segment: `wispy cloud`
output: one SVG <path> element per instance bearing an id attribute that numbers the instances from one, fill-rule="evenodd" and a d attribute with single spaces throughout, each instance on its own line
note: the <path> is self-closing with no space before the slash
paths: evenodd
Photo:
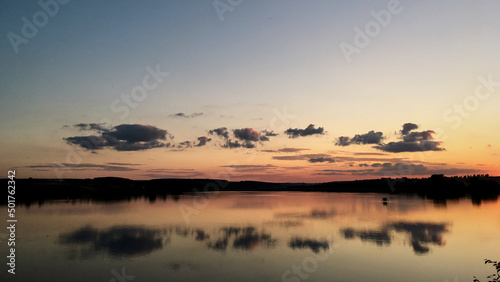
<path id="1" fill-rule="evenodd" d="M 319 158 L 312 158 L 308 160 L 309 162 L 314 163 L 322 163 L 324 162 L 333 163 L 336 161 L 332 158 L 329 158 L 321 157 Z"/>
<path id="2" fill-rule="evenodd" d="M 294 153 L 303 151 L 307 150 L 311 150 L 310 149 L 300 148 L 281 148 L 283 149 L 269 150 L 261 150 L 262 152 L 279 153 Z"/>
<path id="3" fill-rule="evenodd" d="M 190 115 L 188 115 L 184 113 L 180 112 L 175 114 L 170 115 L 170 117 L 185 118 L 192 118 L 197 117 L 203 115 L 203 113 L 202 112 L 189 114 Z"/>
<path id="4" fill-rule="evenodd" d="M 135 166 L 141 166 L 141 164 L 121 163 L 111 163 L 101 164 L 85 163 L 77 164 L 65 163 L 57 164 L 51 163 L 53 164 L 44 164 L 32 165 L 26 166 L 26 168 L 37 169 L 45 168 L 48 169 L 52 169 L 56 168 L 59 170 L 93 170 L 116 171 L 135 171 L 140 169 Z"/>

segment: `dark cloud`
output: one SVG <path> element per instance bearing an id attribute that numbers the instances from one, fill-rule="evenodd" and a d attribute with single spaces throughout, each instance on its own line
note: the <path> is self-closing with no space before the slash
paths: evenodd
<path id="1" fill-rule="evenodd" d="M 209 138 L 205 136 L 200 136 L 202 137 L 198 137 L 198 144 L 195 146 L 202 147 L 200 146 L 205 146 L 207 142 L 211 141 L 211 138 Z"/>
<path id="2" fill-rule="evenodd" d="M 113 131 L 110 131 L 103 134 L 103 136 L 110 136 L 115 138 L 120 141 L 123 141 L 131 143 L 138 142 L 150 142 L 155 141 L 160 139 L 164 140 L 166 137 L 167 131 L 153 126 L 148 125 L 132 124 L 123 124 L 117 126 L 113 128 Z"/>
<path id="3" fill-rule="evenodd" d="M 403 125 L 403 129 L 401 130 L 401 134 L 404 135 L 406 135 L 411 131 L 419 128 L 417 124 L 411 123 L 406 123 Z"/>
<path id="4" fill-rule="evenodd" d="M 322 127 L 314 128 L 316 127 L 312 124 L 310 124 L 307 128 L 303 129 L 296 128 L 294 129 L 290 128 L 285 131 L 284 133 L 288 135 L 289 135 L 290 138 L 296 138 L 300 136 L 308 136 L 312 135 L 319 134 L 319 135 L 324 134 L 324 128 Z"/>
<path id="5" fill-rule="evenodd" d="M 381 142 L 384 138 L 382 132 L 369 131 L 368 133 L 355 135 L 352 139 L 343 135 L 337 139 L 335 145 L 340 146 L 347 146 L 353 144 L 378 144 L 372 148 L 375 148 L 387 152 L 395 153 L 404 152 L 431 151 L 441 151 L 446 149 L 439 147 L 443 142 L 436 141 L 432 141 L 435 131 L 431 130 L 419 131 L 411 131 L 419 128 L 418 125 L 411 123 L 405 123 L 401 132 L 401 137 L 403 141 L 385 143 Z"/>
<path id="6" fill-rule="evenodd" d="M 172 117 L 190 118 L 191 118 L 203 115 L 203 113 L 195 113 L 188 115 L 185 114 L 181 112 L 178 113 L 170 115 Z"/>
<path id="7" fill-rule="evenodd" d="M 228 149 L 237 148 L 256 148 L 256 142 L 263 141 L 269 141 L 268 137 L 263 135 L 258 131 L 252 128 L 248 128 L 236 129 L 232 130 L 234 137 L 239 140 L 234 141 L 230 138 L 228 129 L 224 127 L 219 128 L 207 131 L 209 134 L 216 135 L 224 139 L 224 142 L 220 146 L 224 148 L 230 148 Z"/>
<path id="8" fill-rule="evenodd" d="M 107 147 L 112 148 L 118 151 L 129 151 L 144 150 L 166 146 L 164 143 L 159 142 L 159 140 L 166 140 L 168 131 L 150 125 L 128 124 L 123 124 L 114 127 L 110 130 L 102 131 L 102 127 L 98 127 L 94 126 L 92 129 L 103 133 L 98 136 L 93 135 L 87 136 L 77 136 L 65 138 L 63 139 L 68 143 L 73 144 L 91 150 L 98 150 Z M 87 126 L 79 126 L 77 127 L 89 129 L 93 127 L 89 125 Z"/>
<path id="9" fill-rule="evenodd" d="M 120 142 L 116 144 L 114 144 L 113 148 L 118 151 L 131 151 L 146 150 L 156 148 L 164 147 L 166 145 L 163 143 L 155 141 L 150 141 L 152 142 Z"/>
<path id="10" fill-rule="evenodd" d="M 255 148 L 256 145 L 250 141 L 245 141 L 241 143 L 237 140 L 233 142 L 231 139 L 228 139 L 225 144 L 220 145 L 224 148 L 231 148 L 229 149 L 236 148 Z"/>
<path id="11" fill-rule="evenodd" d="M 390 142 L 385 144 L 374 146 L 374 148 L 387 152 L 397 153 L 402 152 L 406 152 L 429 151 L 442 151 L 446 149 L 438 147 L 442 144 L 442 142 L 436 141 L 423 140 L 418 142 L 407 142 L 403 141 L 395 142 Z"/>
<path id="12" fill-rule="evenodd" d="M 335 144 L 335 145 L 340 146 L 347 146 L 351 144 L 350 139 L 349 137 L 345 136 L 340 136 L 337 140 Z"/>
<path id="13" fill-rule="evenodd" d="M 381 144 L 381 142 L 384 138 L 382 132 L 376 132 L 372 130 L 367 133 L 363 134 L 356 134 L 352 139 L 348 137 L 344 136 L 339 137 L 336 142 L 335 144 L 339 146 L 346 146 L 354 144 Z"/>
<path id="14" fill-rule="evenodd" d="M 228 139 L 229 137 L 229 133 L 226 127 L 219 127 L 221 128 L 212 129 L 214 130 L 209 130 L 208 133 L 212 135 L 216 135 L 225 139 Z"/>
<path id="15" fill-rule="evenodd" d="M 314 163 L 318 163 L 327 162 L 332 163 L 336 161 L 332 158 L 329 158 L 321 157 L 319 158 L 312 158 L 308 160 L 309 162 Z"/>
<path id="16" fill-rule="evenodd" d="M 406 135 L 403 136 L 404 143 L 405 142 L 412 142 L 424 140 L 429 140 L 433 138 L 432 135 L 435 134 L 435 131 L 429 130 L 425 130 L 427 131 L 415 132 L 411 132 Z"/>
<path id="17" fill-rule="evenodd" d="M 90 135 L 92 136 L 77 136 L 65 138 L 64 139 L 67 143 L 74 144 L 89 150 L 97 150 L 109 145 L 107 141 L 104 137 L 100 136 Z"/>
<path id="18" fill-rule="evenodd" d="M 252 128 L 243 128 L 241 129 L 234 129 L 233 132 L 234 136 L 239 139 L 243 141 L 259 141 L 260 139 L 260 133 L 254 129 Z"/>

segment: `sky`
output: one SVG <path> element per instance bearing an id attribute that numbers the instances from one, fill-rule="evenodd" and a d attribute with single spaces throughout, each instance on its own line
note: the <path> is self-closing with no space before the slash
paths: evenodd
<path id="1" fill-rule="evenodd" d="M 15 169 L 17 178 L 87 178 L 111 176 L 139 179 L 164 178 L 209 178 L 282 182 L 318 182 L 393 177 L 421 177 L 433 174 L 458 175 L 483 174 L 500 175 L 500 113 L 500 70 L 498 1 L 300 1 L 219 0 L 211 1 L 100 1 L 43 0 L 39 1 L 3 1 L 0 5 L 0 81 L 1 89 L 0 120 L 0 167 L 3 174 Z"/>

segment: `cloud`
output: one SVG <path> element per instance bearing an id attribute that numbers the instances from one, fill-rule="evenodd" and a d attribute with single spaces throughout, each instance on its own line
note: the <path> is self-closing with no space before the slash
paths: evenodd
<path id="1" fill-rule="evenodd" d="M 308 136 L 312 135 L 319 134 L 319 135 L 324 134 L 324 128 L 322 127 L 315 128 L 313 124 L 310 124 L 307 128 L 303 129 L 294 128 L 296 129 L 294 129 L 290 128 L 285 131 L 285 134 L 289 135 L 290 138 L 296 138 L 300 136 Z"/>
<path id="2" fill-rule="evenodd" d="M 344 136 L 339 137 L 336 141 L 335 145 L 340 146 L 348 146 L 354 144 L 378 144 L 372 148 L 375 148 L 387 152 L 395 153 L 404 152 L 429 151 L 442 151 L 446 149 L 439 147 L 443 142 L 436 141 L 432 141 L 435 131 L 431 130 L 419 131 L 411 131 L 419 128 L 418 125 L 411 123 L 405 123 L 401 131 L 401 137 L 403 141 L 384 143 L 381 141 L 385 139 L 382 132 L 376 132 L 372 130 L 365 134 L 358 134 L 351 138 Z"/>
<path id="3" fill-rule="evenodd" d="M 375 175 L 372 173 L 376 170 L 372 169 L 349 170 L 331 169 L 327 169 L 325 170 L 321 170 L 313 175 Z"/>
<path id="4" fill-rule="evenodd" d="M 260 133 L 254 129 L 252 128 L 243 128 L 241 129 L 234 129 L 233 132 L 234 136 L 239 139 L 245 141 L 259 141 L 260 139 Z"/>
<path id="5" fill-rule="evenodd" d="M 337 140 L 335 144 L 335 145 L 340 146 L 347 146 L 351 144 L 350 139 L 349 137 L 345 136 L 340 136 Z"/>
<path id="6" fill-rule="evenodd" d="M 233 142 L 233 141 L 229 139 L 226 143 L 221 145 L 224 148 L 231 148 L 229 149 L 236 148 L 241 148 L 239 147 L 248 148 L 255 148 L 256 145 L 253 143 L 249 141 L 245 141 L 241 143 L 237 140 Z"/>
<path id="7" fill-rule="evenodd" d="M 193 169 L 165 169 L 161 168 L 163 169 L 151 169 L 147 171 L 148 173 L 142 175 L 152 178 L 197 178 L 202 177 L 205 175 L 204 174 Z"/>
<path id="8" fill-rule="evenodd" d="M 131 143 L 138 142 L 150 142 L 155 141 L 159 139 L 166 139 L 167 131 L 150 125 L 130 124 L 124 124 L 115 126 L 113 131 L 110 131 L 103 134 L 105 136 L 110 136 L 120 141 L 123 141 Z"/>
<path id="9" fill-rule="evenodd" d="M 182 141 L 184 142 L 180 142 L 177 146 L 177 148 L 181 149 L 190 148 L 192 147 L 192 145 L 191 141 Z"/>
<path id="10" fill-rule="evenodd" d="M 263 135 L 258 131 L 252 128 L 246 128 L 236 129 L 232 130 L 233 135 L 237 140 L 234 141 L 230 138 L 228 129 L 226 127 L 222 127 L 207 131 L 209 134 L 216 135 L 219 137 L 224 139 L 224 142 L 220 146 L 224 148 L 256 148 L 256 142 L 263 141 L 269 141 L 269 138 Z"/>
<path id="11" fill-rule="evenodd" d="M 62 170 L 93 170 L 116 171 L 135 171 L 139 168 L 134 168 L 130 166 L 140 166 L 140 164 L 120 163 L 111 163 L 101 164 L 83 163 L 79 164 L 69 163 L 62 163 L 58 164 L 54 163 L 50 163 L 46 164 L 43 164 L 26 166 L 26 168 L 37 169 L 44 168 L 48 168 Z"/>
<path id="12" fill-rule="evenodd" d="M 417 129 L 418 129 L 418 125 L 417 125 L 413 123 L 406 123 L 404 124 L 403 125 L 403 130 L 402 128 L 401 133 L 402 135 L 406 135 L 411 131 Z"/>
<path id="13" fill-rule="evenodd" d="M 331 156 L 327 154 L 302 154 L 304 155 L 285 156 L 274 156 L 271 158 L 278 160 L 307 160 L 315 158 L 331 158 Z"/>
<path id="14" fill-rule="evenodd" d="M 234 169 L 240 172 L 246 172 L 265 171 L 277 168 L 277 166 L 276 166 L 268 164 L 266 165 L 225 165 L 220 167 L 222 167 Z"/>
<path id="15" fill-rule="evenodd" d="M 409 176 L 418 176 L 438 174 L 450 175 L 467 174 L 479 173 L 480 171 L 473 169 L 449 168 L 431 168 L 422 164 L 406 163 L 374 163 L 370 165 L 372 169 L 352 169 L 348 170 L 336 169 L 330 169 L 320 170 L 314 175 L 345 175 L 376 176 L 394 177 Z M 366 165 L 361 166 L 366 168 Z"/>
<path id="16" fill-rule="evenodd" d="M 210 140 L 212 139 L 205 136 L 200 136 L 202 137 L 198 137 L 198 139 L 199 143 L 195 146 L 202 147 L 200 146 L 205 146 L 207 142 L 212 141 Z"/>
<path id="17" fill-rule="evenodd" d="M 273 132 L 275 131 L 269 130 L 263 130 L 262 132 L 261 130 L 261 135 L 268 136 L 278 136 L 278 133 Z"/>
<path id="18" fill-rule="evenodd" d="M 367 133 L 363 134 L 356 134 L 352 139 L 348 137 L 344 136 L 339 137 L 336 142 L 335 145 L 340 146 L 346 146 L 354 144 L 381 144 L 381 142 L 384 138 L 382 132 L 376 132 L 372 130 Z"/>
<path id="19" fill-rule="evenodd" d="M 67 143 L 74 144 L 89 150 L 96 150 L 101 149 L 108 145 L 107 141 L 104 137 L 100 136 L 90 135 L 92 136 L 77 136 L 65 138 L 63 138 Z"/>
<path id="20" fill-rule="evenodd" d="M 406 135 L 403 136 L 404 143 L 405 142 L 412 142 L 424 140 L 429 140 L 433 138 L 432 135 L 435 134 L 435 131 L 431 130 L 425 130 L 427 131 L 415 132 L 411 132 Z"/>
<path id="21" fill-rule="evenodd" d="M 80 124 L 76 124 L 73 126 L 77 128 L 81 131 L 88 130 L 100 131 L 101 132 L 107 131 L 110 129 L 105 126 L 105 123 L 78 123 Z"/>
<path id="22" fill-rule="evenodd" d="M 209 130 L 208 133 L 212 135 L 216 135 L 225 139 L 228 139 L 229 137 L 229 133 L 226 127 L 219 127 L 221 128 L 212 129 L 214 130 Z"/>
<path id="23" fill-rule="evenodd" d="M 129 151 L 144 150 L 166 146 L 164 143 L 159 142 L 159 140 L 166 140 L 168 132 L 167 131 L 150 125 L 128 124 L 124 124 L 116 126 L 109 130 L 103 131 L 101 127 L 82 124 L 80 126 L 76 126 L 87 130 L 91 128 L 101 133 L 99 136 L 94 135 L 86 136 L 78 136 L 63 138 L 67 143 L 76 145 L 89 150 L 98 150 L 107 147 L 112 148 L 118 151 Z M 174 137 L 169 135 L 170 139 Z"/>
<path id="24" fill-rule="evenodd" d="M 181 112 L 178 113 L 170 115 L 172 117 L 189 118 L 191 118 L 203 115 L 203 113 L 195 113 L 188 115 L 185 114 Z"/>
<path id="25" fill-rule="evenodd" d="M 353 155 L 362 156 L 383 156 L 390 155 L 385 153 L 369 152 L 352 152 Z"/>
<path id="26" fill-rule="evenodd" d="M 374 146 L 374 148 L 387 152 L 397 153 L 402 152 L 406 152 L 429 151 L 442 151 L 446 149 L 438 147 L 443 143 L 438 141 L 432 141 L 424 140 L 417 142 L 407 142 L 403 141 L 395 142 L 390 142 L 385 144 Z"/>
<path id="27" fill-rule="evenodd" d="M 314 163 L 318 163 L 327 162 L 332 163 L 336 161 L 332 158 L 329 158 L 321 157 L 319 158 L 312 158 L 308 160 L 309 162 Z"/>
<path id="28" fill-rule="evenodd" d="M 283 149 L 271 150 L 262 150 L 262 152 L 282 153 L 291 153 L 298 152 L 306 150 L 310 150 L 311 149 L 299 148 L 281 148 Z"/>

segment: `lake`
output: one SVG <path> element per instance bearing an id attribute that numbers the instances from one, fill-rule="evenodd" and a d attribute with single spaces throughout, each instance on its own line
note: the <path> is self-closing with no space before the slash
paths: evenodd
<path id="1" fill-rule="evenodd" d="M 480 202 L 467 199 L 440 201 L 419 198 L 415 196 L 347 193 L 269 192 L 216 192 L 194 195 L 169 196 L 155 199 L 141 198 L 115 202 L 77 201 L 48 201 L 40 205 L 17 206 L 16 241 L 16 275 L 7 274 L 7 257 L 6 232 L 0 232 L 1 247 L 4 269 L 0 275 L 0 281 L 85 281 L 368 281 L 472 281 L 474 274 L 482 281 L 495 271 L 492 266 L 484 264 L 484 259 L 500 260 L 500 203 L 498 199 Z M 4 225 L 7 218 L 3 211 Z"/>

